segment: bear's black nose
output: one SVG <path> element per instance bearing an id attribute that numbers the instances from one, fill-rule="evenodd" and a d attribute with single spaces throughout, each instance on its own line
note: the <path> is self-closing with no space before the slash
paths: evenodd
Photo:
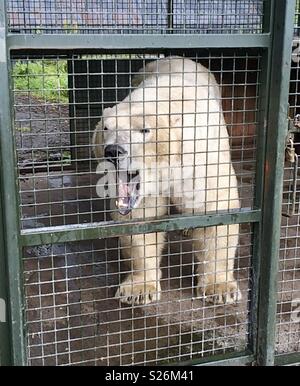
<path id="1" fill-rule="evenodd" d="M 118 158 L 121 156 L 126 154 L 127 153 L 125 149 L 120 146 L 116 144 L 111 144 L 113 145 L 107 145 L 105 148 L 105 158 L 107 158 L 111 160 L 113 163 L 117 162 Z"/>

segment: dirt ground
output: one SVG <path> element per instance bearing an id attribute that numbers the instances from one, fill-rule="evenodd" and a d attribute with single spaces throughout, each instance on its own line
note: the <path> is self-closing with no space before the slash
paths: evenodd
<path id="1" fill-rule="evenodd" d="M 49 162 L 62 159 L 64 151 L 69 151 L 70 141 L 69 112 L 69 106 L 61 104 L 50 104 L 45 101 L 35 98 L 31 95 L 30 97 L 23 93 L 15 94 L 14 107 L 16 148 L 20 150 L 17 151 L 19 166 L 22 168 L 38 162 Z M 51 151 L 46 149 L 51 147 Z"/>
<path id="2" fill-rule="evenodd" d="M 236 276 L 243 294 L 243 300 L 236 305 L 209 305 L 195 297 L 195 263 L 190 239 L 179 232 L 171 232 L 164 250 L 162 288 L 162 298 L 159 303 L 140 307 L 123 306 L 113 297 L 125 267 L 120 262 L 120 252 L 117 238 L 50 245 L 28 248 L 24 252 L 24 280 L 26 295 L 27 336 L 29 360 L 32 365 L 53 364 L 92 364 L 101 365 L 164 364 L 242 350 L 246 347 L 251 316 L 249 312 L 249 293 L 251 285 L 251 227 L 246 224 L 241 226 L 239 245 L 236 257 Z M 23 201 L 26 205 L 22 211 L 24 228 L 29 228 L 96 221 L 103 221 L 104 201 L 97 199 L 94 187 L 97 178 L 94 173 L 87 173 L 80 178 L 66 171 L 63 177 L 57 173 L 35 175 L 35 187 L 45 192 L 34 193 L 32 179 L 23 173 L 20 182 Z M 64 152 L 69 150 L 68 108 L 62 107 L 43 107 L 36 101 L 37 106 L 26 107 L 26 98 L 22 97 L 17 101 L 16 116 L 18 123 L 16 137 L 20 168 L 49 160 L 62 160 Z M 279 288 L 277 346 L 278 353 L 299 351 L 300 333 L 299 324 L 300 294 L 299 215 L 289 219 L 283 217 Z M 243 175 L 243 170 L 249 177 L 242 182 L 244 208 L 250 206 L 253 187 L 253 165 L 236 163 L 237 174 Z M 49 201 L 52 205 L 30 205 L 34 200 L 41 203 Z M 52 147 L 51 153 L 42 149 L 48 146 Z"/>

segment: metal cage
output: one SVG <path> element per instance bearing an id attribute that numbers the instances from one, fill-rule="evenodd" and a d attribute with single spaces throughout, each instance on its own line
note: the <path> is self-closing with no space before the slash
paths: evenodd
<path id="1" fill-rule="evenodd" d="M 299 363 L 299 238 L 297 127 L 299 71 L 297 57 L 299 4 L 294 1 L 251 0 L 201 1 L 85 1 L 9 0 L 1 3 L 0 26 L 3 32 L 0 49 L 4 92 L 0 95 L 1 161 L 1 223 L 0 296 L 7 304 L 6 321 L 0 323 L 0 364 L 55 365 L 90 365 L 245 364 L 271 365 Z"/>

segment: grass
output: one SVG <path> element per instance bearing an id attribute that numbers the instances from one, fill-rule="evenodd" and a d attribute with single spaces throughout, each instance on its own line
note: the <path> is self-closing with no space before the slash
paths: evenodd
<path id="1" fill-rule="evenodd" d="M 12 74 L 14 85 L 14 90 L 21 91 L 37 98 L 45 100 L 48 102 L 53 102 L 68 103 L 69 100 L 68 95 L 68 82 L 67 61 L 40 60 L 29 61 L 28 62 L 18 61 L 13 66 Z"/>
<path id="2" fill-rule="evenodd" d="M 67 60 L 58 60 L 44 59 L 42 60 L 24 61 L 20 60 L 15 62 L 12 69 L 12 74 L 14 86 L 14 90 L 43 100 L 50 103 L 56 102 L 65 103 L 69 103 L 68 86 L 68 75 Z M 113 59 L 117 57 L 114 55 L 93 55 L 92 57 L 88 56 L 83 56 L 82 59 L 97 59 L 101 60 L 106 59 Z M 129 55 L 118 55 L 119 60 L 120 59 L 138 58 L 140 56 L 131 54 Z M 67 24 L 64 28 L 68 28 Z"/>

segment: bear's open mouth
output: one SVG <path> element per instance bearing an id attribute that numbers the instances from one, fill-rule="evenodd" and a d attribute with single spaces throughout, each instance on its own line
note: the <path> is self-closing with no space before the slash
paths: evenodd
<path id="1" fill-rule="evenodd" d="M 119 170 L 117 173 L 117 194 L 116 205 L 121 215 L 126 215 L 130 213 L 130 211 L 134 208 L 137 201 L 139 197 L 140 183 L 140 176 L 139 171 L 131 171 Z"/>

